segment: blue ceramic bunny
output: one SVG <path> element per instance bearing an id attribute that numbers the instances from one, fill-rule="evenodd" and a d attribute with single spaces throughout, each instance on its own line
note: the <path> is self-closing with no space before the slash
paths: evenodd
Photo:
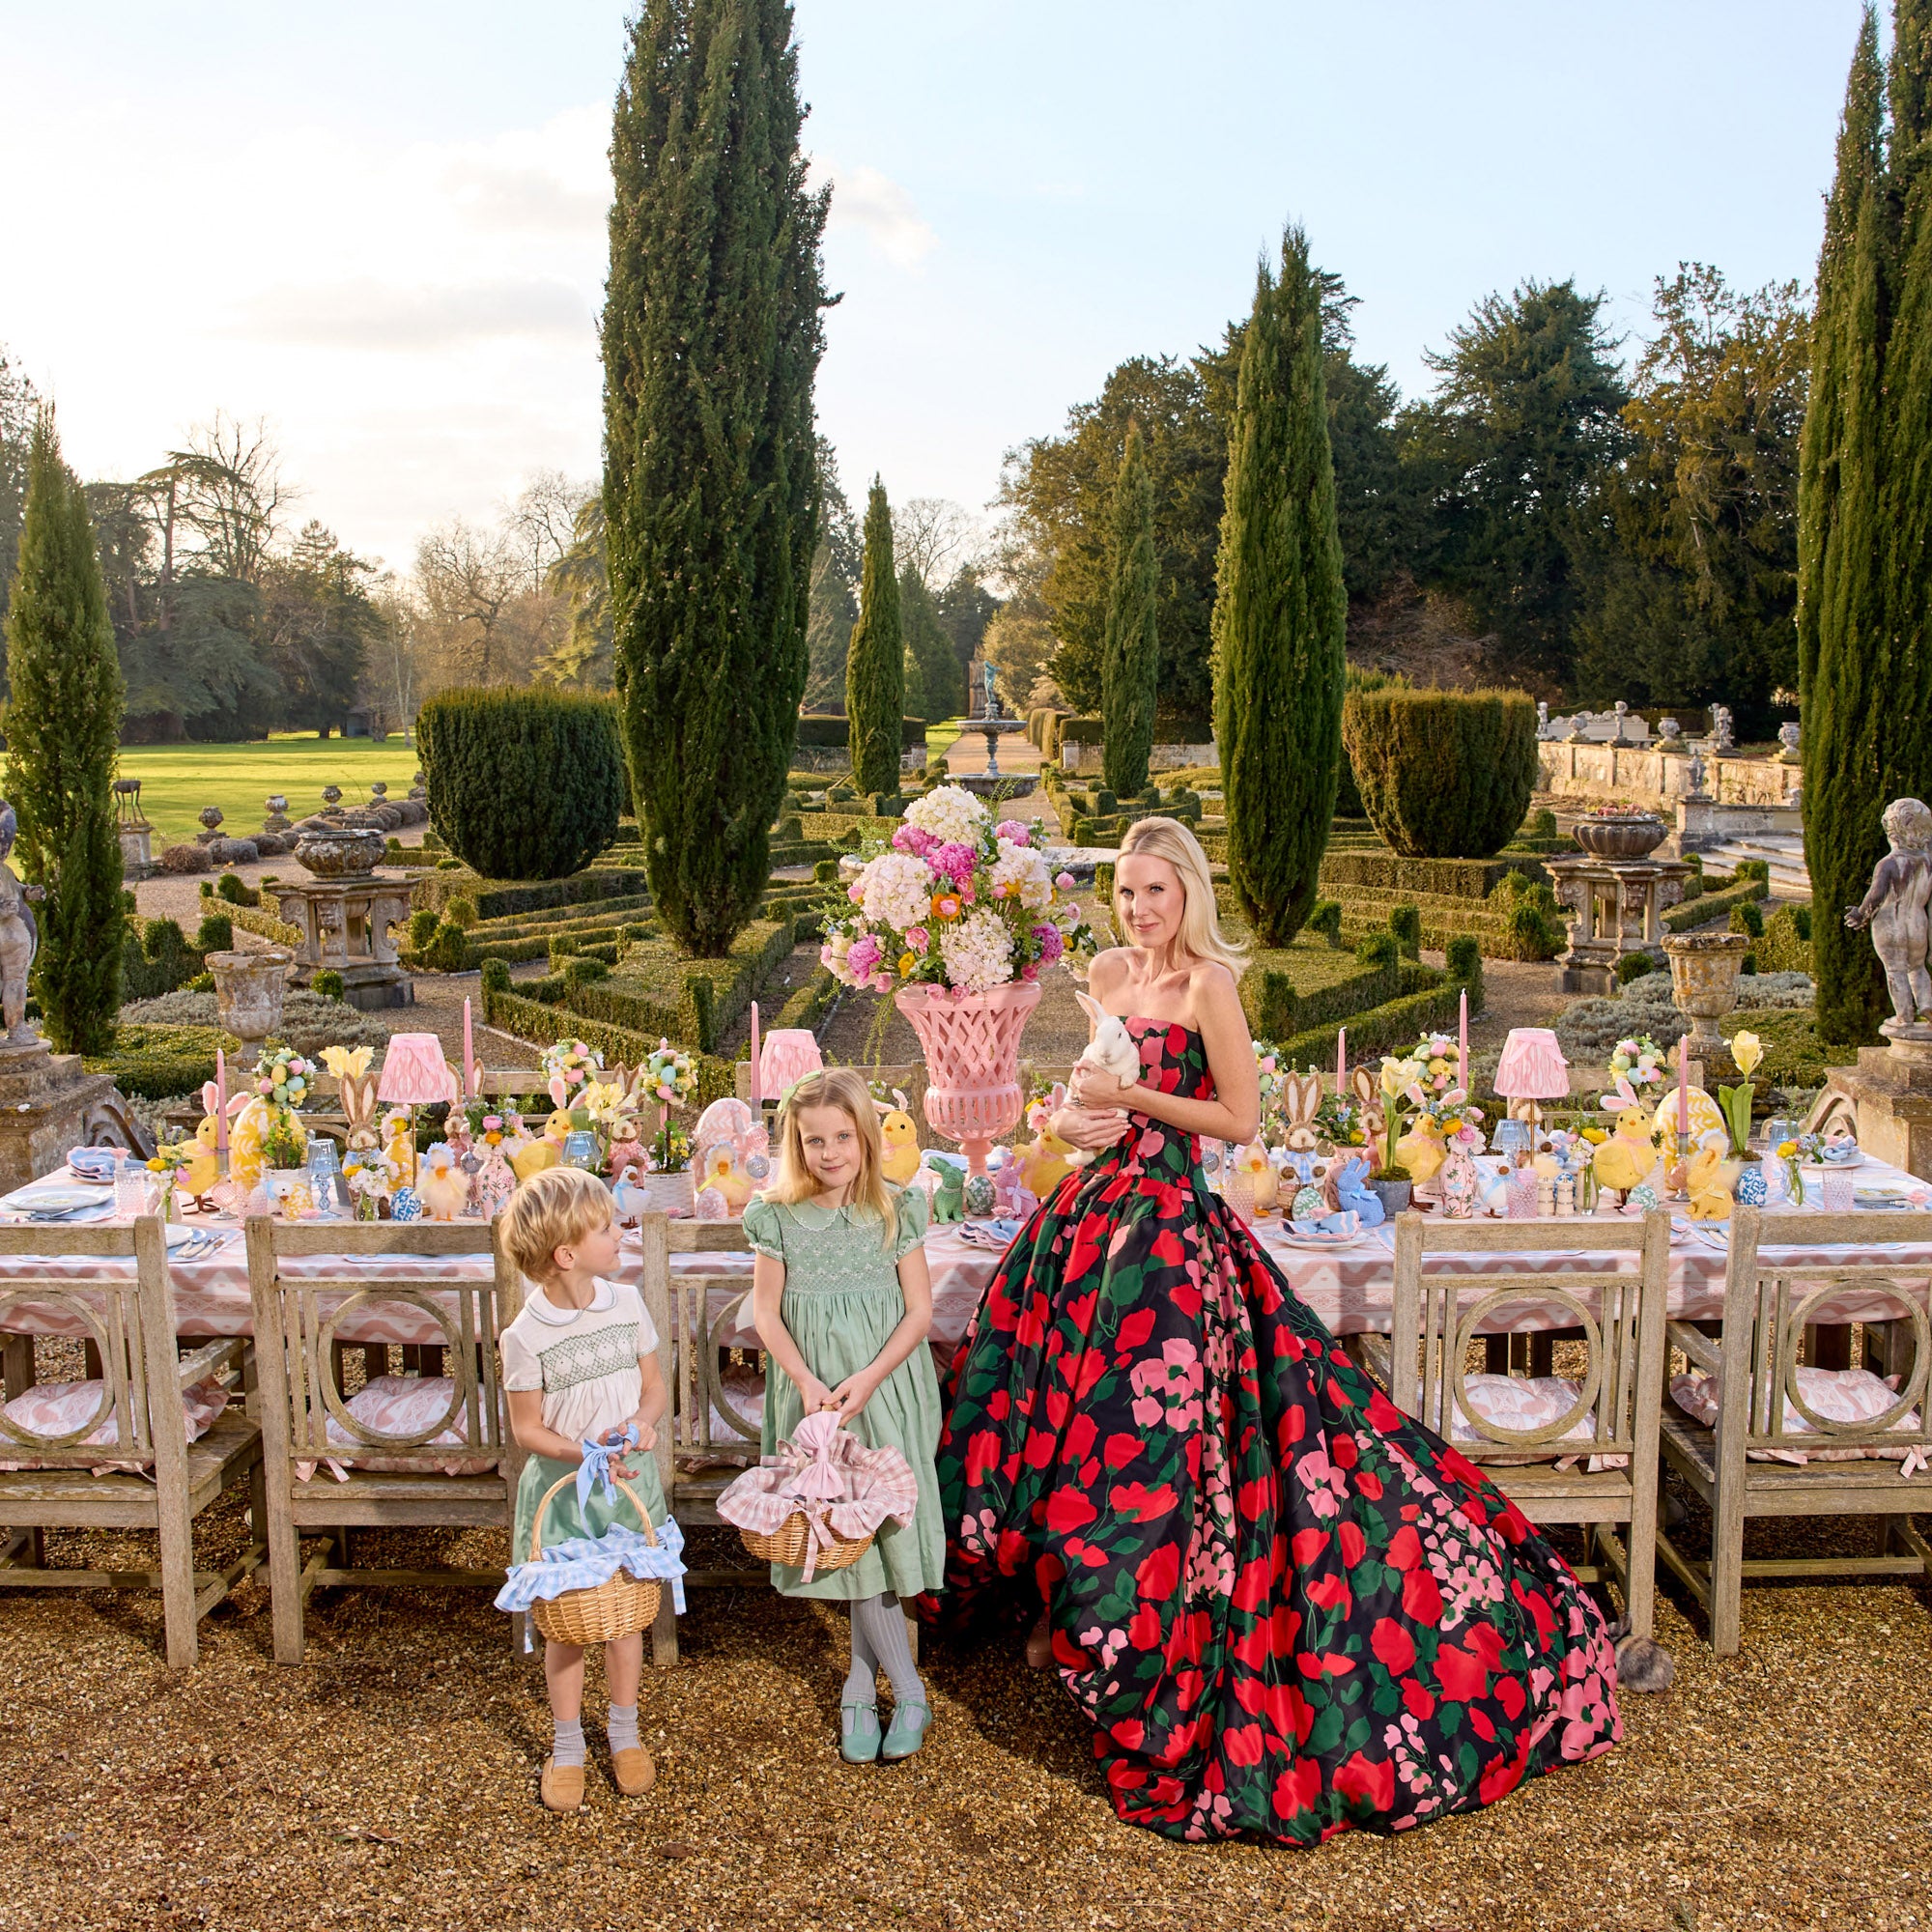
<path id="1" fill-rule="evenodd" d="M 1364 1155 L 1338 1156 L 1328 1172 L 1327 1181 L 1333 1211 L 1355 1211 L 1364 1227 L 1379 1225 L 1385 1218 L 1382 1201 L 1365 1185 L 1370 1165 Z"/>

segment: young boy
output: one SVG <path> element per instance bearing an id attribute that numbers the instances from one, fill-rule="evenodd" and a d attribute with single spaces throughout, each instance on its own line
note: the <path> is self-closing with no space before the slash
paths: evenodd
<path id="1" fill-rule="evenodd" d="M 657 1525 L 667 1511 L 652 1451 L 668 1395 L 654 1355 L 659 1340 L 636 1289 L 604 1278 L 616 1264 L 618 1237 L 611 1196 L 601 1179 L 561 1166 L 541 1172 L 519 1188 L 502 1215 L 505 1249 L 538 1289 L 499 1339 L 512 1435 L 528 1456 L 517 1492 L 512 1561 L 528 1558 L 535 1507 L 555 1482 L 582 1463 L 584 1445 L 618 1440 L 633 1426 L 639 1435 L 631 1460 L 612 1460 L 612 1472 L 630 1480 Z M 554 1812 L 575 1811 L 584 1797 L 585 1748 L 582 1721 L 584 1647 L 551 1640 L 546 1645 L 545 1673 L 554 1727 L 554 1748 L 540 1777 L 542 1801 Z M 618 1790 L 628 1797 L 645 1792 L 654 1777 L 654 1762 L 639 1743 L 637 1702 L 643 1643 L 641 1632 L 605 1645 L 611 1771 Z M 630 1500 L 598 1485 L 581 1509 L 573 1485 L 552 1499 L 540 1539 L 546 1548 L 576 1537 L 598 1538 L 615 1521 L 637 1528 Z"/>

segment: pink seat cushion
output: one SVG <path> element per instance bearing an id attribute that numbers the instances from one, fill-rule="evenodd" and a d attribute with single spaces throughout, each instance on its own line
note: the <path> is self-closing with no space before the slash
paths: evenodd
<path id="1" fill-rule="evenodd" d="M 455 1396 L 456 1385 L 450 1377 L 382 1377 L 370 1380 L 343 1405 L 351 1417 L 369 1433 L 405 1437 L 420 1435 L 444 1415 Z M 425 1463 L 418 1452 L 412 1457 L 386 1455 L 378 1447 L 363 1446 L 334 1416 L 329 1416 L 327 1431 L 330 1445 L 341 1444 L 341 1452 L 326 1459 L 340 1481 L 350 1467 L 375 1472 L 422 1473 L 437 1469 L 449 1477 L 490 1473 L 497 1466 L 496 1460 L 456 1457 L 438 1463 Z M 454 1424 L 439 1433 L 429 1446 L 464 1447 L 466 1418 L 460 1411 Z M 309 1481 L 316 1465 L 312 1463 L 297 1463 L 298 1479 Z"/>
<path id="2" fill-rule="evenodd" d="M 1463 1386 L 1468 1406 L 1479 1419 L 1501 1431 L 1527 1431 L 1550 1427 L 1562 1421 L 1574 1408 L 1583 1384 L 1563 1377 L 1521 1378 L 1484 1373 L 1466 1377 Z M 1530 1445 L 1519 1453 L 1479 1434 L 1459 1403 L 1452 1422 L 1451 1440 L 1459 1446 L 1479 1446 L 1498 1453 L 1484 1456 L 1485 1463 L 1554 1462 L 1565 1467 L 1577 1459 L 1563 1450 L 1582 1450 L 1596 1440 L 1595 1413 L 1586 1411 L 1562 1436 L 1548 1444 Z M 1588 1470 L 1626 1466 L 1627 1456 L 1589 1456 Z"/>
<path id="3" fill-rule="evenodd" d="M 1865 1369 L 1829 1370 L 1801 1365 L 1795 1370 L 1799 1393 L 1811 1410 L 1831 1422 L 1854 1428 L 1876 1421 L 1896 1404 L 1897 1378 L 1881 1378 Z M 1914 1445 L 1842 1445 L 1804 1451 L 1750 1449 L 1749 1459 L 1781 1461 L 1803 1466 L 1808 1460 L 1842 1461 L 1877 1459 L 1913 1460 L 1923 1466 L 1923 1455 L 1914 1456 Z M 1720 1381 L 1715 1377 L 1694 1372 L 1674 1378 L 1670 1384 L 1672 1398 L 1683 1411 L 1707 1428 L 1716 1428 L 1720 1406 Z M 1782 1422 L 1788 1435 L 1817 1435 L 1813 1425 L 1802 1416 L 1786 1397 Z M 1893 1428 L 1915 1432 L 1920 1428 L 1919 1411 L 1913 1409 Z"/>
<path id="4" fill-rule="evenodd" d="M 15 1427 L 45 1436 L 64 1435 L 83 1427 L 101 1407 L 103 1382 L 98 1379 L 34 1385 L 5 1405 L 4 1414 Z M 182 1391 L 186 1438 L 190 1443 L 203 1436 L 227 1405 L 228 1391 L 220 1382 L 207 1379 Z M 72 1448 L 118 1445 L 115 1418 L 111 1415 Z M 72 1465 L 54 1463 L 29 1456 L 23 1459 L 0 1461 L 0 1471 L 15 1471 Z M 146 1462 L 107 1461 L 92 1467 L 95 1474 L 137 1472 L 149 1466 Z M 0 1447 L 14 1447 L 11 1438 L 0 1438 Z"/>

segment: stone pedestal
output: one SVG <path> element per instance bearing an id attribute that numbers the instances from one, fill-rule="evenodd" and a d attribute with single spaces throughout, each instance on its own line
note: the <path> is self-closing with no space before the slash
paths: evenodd
<path id="1" fill-rule="evenodd" d="M 1681 901 L 1690 867 L 1683 863 L 1641 858 L 1625 860 L 1583 855 L 1548 862 L 1557 900 L 1574 911 L 1569 948 L 1559 956 L 1559 992 L 1608 995 L 1615 992 L 1617 959 L 1631 952 L 1645 951 L 1662 965 L 1661 913 Z"/>
<path id="2" fill-rule="evenodd" d="M 280 916 L 300 928 L 302 935 L 289 978 L 296 986 L 309 987 L 318 969 L 332 969 L 342 976 L 346 1000 L 362 1010 L 371 1011 L 413 1004 L 412 984 L 402 964 L 389 927 L 407 922 L 411 909 L 411 883 L 363 873 L 357 876 L 317 880 L 305 885 L 277 884 Z"/>
<path id="3" fill-rule="evenodd" d="M 118 828 L 124 879 L 138 881 L 151 877 L 156 869 L 152 853 L 152 827 L 146 823 L 131 824 L 124 820 Z"/>
<path id="4" fill-rule="evenodd" d="M 1851 1127 L 1863 1151 L 1922 1179 L 1932 1181 L 1932 1026 L 1902 1027 L 1893 1022 L 1894 1036 L 1889 1047 L 1861 1049 L 1857 1066 L 1831 1068 L 1826 1087 L 1807 1122 L 1808 1130 L 1823 1131 L 1839 1124 Z"/>
<path id="5" fill-rule="evenodd" d="M 145 1155 L 153 1151 L 108 1074 L 84 1074 L 80 1055 L 54 1055 L 43 1040 L 24 1045 L 0 1046 L 0 1191 L 10 1191 L 64 1166 L 70 1148 L 85 1145 L 124 1146 Z"/>

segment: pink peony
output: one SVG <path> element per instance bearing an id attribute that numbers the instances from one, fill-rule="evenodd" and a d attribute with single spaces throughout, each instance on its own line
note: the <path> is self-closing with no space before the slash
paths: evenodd
<path id="1" fill-rule="evenodd" d="M 995 836 L 997 839 L 1012 844 L 1025 845 L 1030 842 L 1031 827 L 1024 821 L 1006 820 L 998 823 L 995 828 Z"/>
<path id="2" fill-rule="evenodd" d="M 926 928 L 916 926 L 905 931 L 904 937 L 907 948 L 916 952 L 923 952 L 929 949 L 930 940 Z"/>
<path id="3" fill-rule="evenodd" d="M 1039 969 L 1037 964 L 1031 963 L 1022 967 L 1020 974 L 1021 980 L 1030 982 L 1037 980 Z"/>
<path id="4" fill-rule="evenodd" d="M 1063 871 L 1056 876 L 1055 883 L 1057 889 L 1063 892 L 1071 892 L 1076 887 L 1076 881 L 1073 874 L 1068 871 Z"/>
<path id="5" fill-rule="evenodd" d="M 1064 952 L 1064 940 L 1059 928 L 1049 923 L 1041 923 L 1032 928 L 1033 935 L 1040 947 L 1040 965 L 1051 966 L 1060 960 Z"/>
<path id="6" fill-rule="evenodd" d="M 935 843 L 923 856 L 928 866 L 937 873 L 952 880 L 963 893 L 970 890 L 978 856 L 974 846 L 956 842 Z"/>
<path id="7" fill-rule="evenodd" d="M 932 834 L 916 825 L 906 824 L 895 830 L 891 842 L 895 848 L 917 857 L 924 857 L 937 842 Z"/>
<path id="8" fill-rule="evenodd" d="M 846 966 L 860 983 L 865 983 L 883 957 L 883 949 L 877 937 L 867 933 L 855 940 L 847 954 Z"/>

